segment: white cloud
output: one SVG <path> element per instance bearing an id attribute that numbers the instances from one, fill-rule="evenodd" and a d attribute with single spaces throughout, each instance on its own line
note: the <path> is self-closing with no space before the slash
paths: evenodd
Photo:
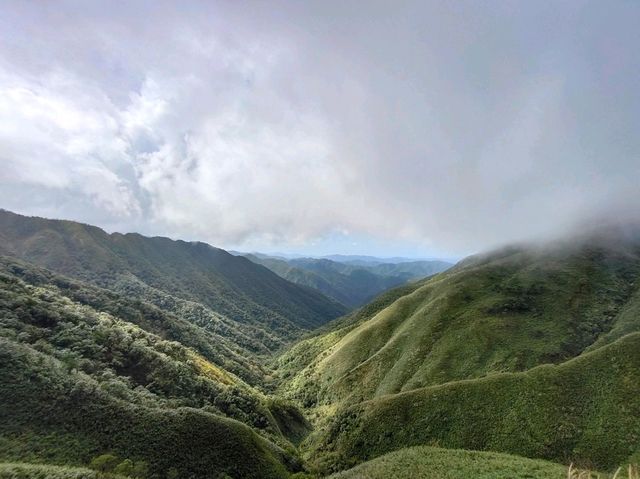
<path id="1" fill-rule="evenodd" d="M 19 77 L 4 71 L 0 74 L 0 153 L 3 163 L 2 182 L 35 185 L 51 189 L 74 189 L 92 199 L 98 207 L 104 208 L 114 214 L 127 216 L 136 214 L 139 210 L 136 198 L 129 189 L 126 182 L 113 171 L 128 159 L 127 144 L 119 135 L 119 125 L 116 111 L 106 98 L 87 92 L 84 84 L 66 73 L 58 71 L 44 75 L 39 79 Z"/>
<path id="2" fill-rule="evenodd" d="M 0 119 L 0 186 L 6 190 L 39 189 L 32 209 L 40 211 L 43 202 L 77 198 L 76 219 L 107 221 L 126 229 L 208 240 L 216 244 L 307 243 L 332 235 L 382 238 L 417 241 L 449 251 L 467 252 L 523 237 L 557 231 L 593 212 L 640 201 L 637 187 L 640 115 L 640 92 L 632 79 L 639 75 L 637 10 L 620 6 L 607 11 L 608 21 L 600 24 L 600 14 L 566 5 L 551 9 L 531 4 L 518 13 L 494 4 L 481 9 L 411 1 L 392 11 L 374 4 L 365 12 L 360 7 L 319 2 L 269 4 L 197 3 L 179 10 L 174 3 L 134 4 L 111 7 L 58 3 L 53 7 L 8 2 L 0 10 Z M 600 39 L 606 36 L 626 74 L 612 70 Z M 20 210 L 30 212 L 29 196 L 19 197 Z"/>

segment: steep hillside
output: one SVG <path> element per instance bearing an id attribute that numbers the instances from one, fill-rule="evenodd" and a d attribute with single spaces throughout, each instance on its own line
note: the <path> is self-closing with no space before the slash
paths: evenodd
<path id="1" fill-rule="evenodd" d="M 409 281 L 426 277 L 448 269 L 453 265 L 440 261 L 420 261 L 396 263 L 384 263 L 366 264 L 338 262 L 327 259 L 304 258 L 286 259 L 251 254 L 245 256 L 255 263 L 263 265 L 282 277 L 297 284 L 311 287 L 321 292 L 325 295 L 351 308 L 359 307 L 371 300 L 380 293 Z"/>
<path id="2" fill-rule="evenodd" d="M 22 294 L 29 294 L 37 288 L 42 288 L 61 300 L 67 299 L 79 307 L 86 306 L 93 311 L 98 311 L 137 325 L 146 331 L 165 339 L 178 342 L 196 351 L 209 361 L 221 368 L 233 373 L 248 383 L 256 385 L 262 384 L 269 373 L 251 352 L 266 352 L 260 346 L 259 342 L 247 335 L 240 335 L 238 329 L 232 330 L 218 326 L 216 333 L 173 314 L 165 311 L 141 299 L 133 298 L 62 276 L 45 269 L 13 258 L 0 256 L 0 275 L 3 289 L 0 293 L 4 298 L 10 294 L 10 289 L 22 285 Z M 49 308 L 50 304 L 44 303 L 45 308 Z M 12 327 L 18 327 L 18 322 Z"/>
<path id="3" fill-rule="evenodd" d="M 233 335 L 247 336 L 260 344 L 259 348 L 273 351 L 305 330 L 316 327 L 344 313 L 344 307 L 309 288 L 301 287 L 285 280 L 268 270 L 249 261 L 203 243 L 192 243 L 156 237 L 149 238 L 136 234 L 108 234 L 99 228 L 74 222 L 25 217 L 0 210 L 0 253 L 26 260 L 60 273 L 132 296 L 142 297 L 162 308 L 187 318 L 216 333 L 225 328 Z"/>
<path id="4" fill-rule="evenodd" d="M 626 461 L 640 449 L 640 333 L 633 333 L 601 348 L 559 365 L 544 365 L 525 372 L 494 374 L 485 378 L 453 382 L 381 397 L 346 408 L 330 420 L 328 428 L 318 433 L 312 448 L 321 470 L 329 470 L 367 460 L 404 447 L 419 445 L 437 444 L 441 447 L 496 451 L 563 462 L 573 461 L 606 470 Z"/>
<path id="5" fill-rule="evenodd" d="M 445 382 L 479 377 L 496 372 L 523 371 L 544 363 L 559 363 L 630 332 L 640 330 L 640 317 L 634 314 L 639 308 L 640 244 L 634 237 L 617 240 L 593 237 L 577 243 L 558 243 L 544 247 L 518 247 L 467 260 L 450 270 L 420 283 L 383 309 L 373 309 L 367 318 L 361 318 L 356 326 L 342 327 L 340 322 L 326 337 L 318 336 L 305 341 L 305 349 L 314 351 L 305 363 L 291 356 L 299 353 L 300 345 L 279 359 L 290 377 L 283 389 L 287 394 L 308 404 L 363 400 Z"/>
<path id="6" fill-rule="evenodd" d="M 0 390 L 0 453 L 5 461 L 42 461 L 45 457 L 48 462 L 86 466 L 96 456 L 110 452 L 133 461 L 144 461 L 156 477 L 216 477 L 225 473 L 237 477 L 286 477 L 287 466 L 295 463 L 283 450 L 253 432 L 248 426 L 205 410 L 182 407 L 175 408 L 156 403 L 142 392 L 131 391 L 132 398 L 123 399 L 119 390 L 127 387 L 114 384 L 103 385 L 77 370 L 70 370 L 64 363 L 22 344 L 0 339 L 0 372 L 3 378 L 3 386 Z"/>
<path id="7" fill-rule="evenodd" d="M 2 461 L 41 462 L 86 466 L 94 457 L 107 453 L 147 465 L 151 474 L 164 477 L 171 472 L 176 477 L 215 477 L 226 472 L 234 477 L 251 477 L 259 474 L 265 477 L 284 477 L 288 468 L 299 467 L 296 459 L 283 449 L 294 450 L 290 441 L 298 441 L 306 428 L 306 421 L 294 407 L 278 399 L 266 396 L 206 357 L 219 358 L 224 352 L 207 343 L 207 334 L 153 308 L 81 283 L 69 281 L 42 269 L 4 258 L 0 278 L 0 457 Z M 186 343 L 202 347 L 202 351 L 191 349 L 176 341 L 169 341 L 149 332 L 129 320 L 168 335 L 175 334 Z"/>

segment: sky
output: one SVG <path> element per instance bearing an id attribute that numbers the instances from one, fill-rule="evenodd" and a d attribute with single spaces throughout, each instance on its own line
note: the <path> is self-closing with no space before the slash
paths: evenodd
<path id="1" fill-rule="evenodd" d="M 388 256 L 457 257 L 520 240 L 555 235 L 608 217 L 637 218 L 640 201 L 640 5 L 638 1 L 347 1 L 20 1 L 0 2 L 0 208 L 25 214 L 77 220 L 117 231 L 199 240 L 230 249 L 320 254 L 340 253 Z"/>

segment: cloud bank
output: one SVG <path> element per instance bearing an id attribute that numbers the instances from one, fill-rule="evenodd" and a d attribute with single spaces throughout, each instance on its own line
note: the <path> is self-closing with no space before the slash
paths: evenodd
<path id="1" fill-rule="evenodd" d="M 15 1 L 0 6 L 0 184 L 3 207 L 26 213 L 77 219 L 115 229 L 201 239 L 217 245 L 300 245 L 334 235 L 416 242 L 431 250 L 465 253 L 524 238 L 555 233 L 595 215 L 635 212 L 640 200 L 640 57 L 640 7 L 632 2 L 507 3 L 447 2 L 254 2 L 63 2 L 37 4 Z"/>

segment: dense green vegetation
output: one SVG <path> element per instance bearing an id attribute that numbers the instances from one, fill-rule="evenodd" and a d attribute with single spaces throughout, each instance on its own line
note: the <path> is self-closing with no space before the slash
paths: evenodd
<path id="1" fill-rule="evenodd" d="M 453 382 L 381 397 L 343 409 L 315 439 L 314 454 L 323 470 L 366 460 L 402 447 L 437 443 L 441 447 L 499 451 L 534 458 L 542 458 L 566 463 L 572 461 L 582 465 L 608 469 L 623 463 L 640 449 L 640 333 L 634 333 L 611 344 L 559 365 L 544 365 L 522 373 L 502 373 L 479 379 Z"/>
<path id="2" fill-rule="evenodd" d="M 338 325 L 326 336 L 315 336 L 279 359 L 297 374 L 282 388 L 286 394 L 308 405 L 362 400 L 456 380 L 481 377 L 491 373 L 510 371 L 524 371 L 543 363 L 559 363 L 628 332 L 640 329 L 640 317 L 636 316 L 640 273 L 639 243 L 612 244 L 592 241 L 579 245 L 558 244 L 548 248 L 514 248 L 471 260 L 421 283 L 382 310 L 374 309 L 366 320 L 361 320 L 356 327 Z M 314 352 L 305 364 L 298 358 L 301 348 Z"/>
<path id="3" fill-rule="evenodd" d="M 20 463 L 0 463 L 0 479 L 124 479 L 130 476 L 125 476 L 108 473 L 103 473 L 92 469 L 38 464 Z"/>
<path id="4" fill-rule="evenodd" d="M 485 479 L 563 479 L 567 477 L 567 467 L 540 460 L 533 460 L 505 454 L 445 449 L 425 446 L 402 449 L 382 456 L 343 472 L 332 475 L 330 479 L 403 479 L 409 477 L 416 479 L 458 479 L 462 478 Z"/>
<path id="5" fill-rule="evenodd" d="M 2 436 L 0 449 L 5 460 L 24 461 L 43 461 L 77 465 L 90 463 L 91 459 L 106 451 L 148 464 L 150 477 L 165 477 L 174 469 L 178 476 L 215 477 L 223 472 L 242 477 L 282 477 L 286 475 L 285 465 L 294 466 L 296 461 L 281 449 L 259 436 L 246 425 L 200 409 L 173 407 L 153 401 L 144 391 L 116 389 L 118 385 L 102 385 L 89 376 L 75 370 L 69 371 L 65 364 L 23 345 L 3 340 L 0 346 L 2 376 L 9 379 L 0 392 Z"/>
<path id="6" fill-rule="evenodd" d="M 327 259 L 303 258 L 289 259 L 249 254 L 245 256 L 255 263 L 263 265 L 284 278 L 297 284 L 311 287 L 318 290 L 327 296 L 351 308 L 359 307 L 370 301 L 377 295 L 391 288 L 444 271 L 453 265 L 442 261 L 419 261 L 396 263 L 368 264 L 360 262 L 352 263 L 334 261 Z"/>
<path id="7" fill-rule="evenodd" d="M 55 295 L 64 297 L 73 302 L 111 315 L 139 326 L 143 329 L 163 338 L 178 342 L 193 349 L 219 367 L 235 374 L 250 384 L 258 385 L 263 383 L 268 373 L 250 352 L 266 353 L 248 338 L 228 337 L 225 330 L 214 332 L 199 326 L 173 313 L 167 312 L 139 298 L 126 296 L 101 288 L 58 275 L 47 270 L 22 261 L 0 256 L 0 270 L 4 275 L 5 285 L 14 285 L 15 281 L 9 281 L 9 277 L 22 280 L 27 285 L 48 288 Z M 232 339 L 241 341 L 240 345 L 234 343 Z"/>
<path id="8" fill-rule="evenodd" d="M 288 468 L 298 467 L 289 439 L 296 441 L 306 434 L 306 421 L 294 407 L 279 399 L 266 396 L 240 379 L 179 342 L 163 339 L 114 314 L 120 309 L 143 324 L 158 320 L 154 307 L 132 309 L 129 301 L 96 289 L 10 259 L 3 259 L 0 277 L 0 376 L 4 380 L 0 392 L 0 458 L 8 461 L 49 462 L 60 464 L 87 465 L 96 456 L 111 450 L 134 464 L 147 463 L 150 477 L 164 477 L 171 470 L 200 477 L 213 477 L 223 472 L 246 477 L 264 470 L 267 476 L 282 477 Z M 89 298 L 94 306 L 76 301 Z M 179 453 L 173 444 L 181 444 Z M 106 307 L 95 310 L 98 303 Z"/>
<path id="9" fill-rule="evenodd" d="M 0 478 L 69 478 L 288 477 L 338 473 L 335 477 L 565 477 L 568 463 L 609 471 L 640 458 L 640 238 L 615 233 L 544 246 L 518 246 L 471 258 L 446 271 L 421 280 L 403 282 L 355 311 L 327 323 L 346 309 L 311 289 L 291 284 L 263 267 L 203 244 L 115 234 L 77 223 L 28 218 L 0 212 L 0 314 Z M 352 264 L 300 259 L 285 263 L 307 275 L 342 274 L 367 289 L 370 275 L 411 275 L 425 265 Z M 338 279 L 333 285 L 354 294 Z"/>
<path id="10" fill-rule="evenodd" d="M 243 337 L 262 344 L 269 352 L 277 349 L 307 330 L 318 326 L 344 313 L 344 307 L 309 288 L 301 287 L 285 280 L 265 268 L 204 243 L 177 241 L 159 237 L 150 238 L 135 234 L 108 234 L 99 228 L 74 222 L 27 217 L 0 210 L 0 253 L 20 258 L 65 275 L 130 296 L 140 297 L 203 327 L 231 338 L 237 344 L 242 344 Z"/>

